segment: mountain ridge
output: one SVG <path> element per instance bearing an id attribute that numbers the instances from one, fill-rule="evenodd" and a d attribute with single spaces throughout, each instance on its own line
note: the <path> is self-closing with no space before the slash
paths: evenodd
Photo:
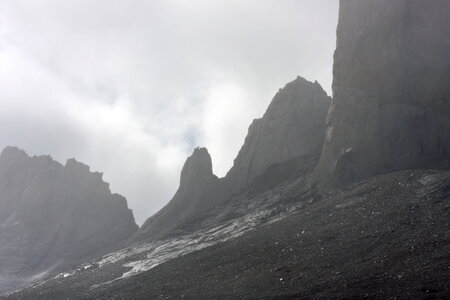
<path id="1" fill-rule="evenodd" d="M 298 75 L 295 80 L 288 83 L 277 92 L 262 117 L 253 121 L 249 128 L 245 141 L 236 158 L 232 167 L 226 175 L 224 180 L 236 190 L 248 184 L 257 176 L 262 174 L 270 165 L 308 154 L 320 153 L 325 135 L 325 119 L 331 103 L 331 99 L 317 81 L 311 83 Z"/>
<path id="2" fill-rule="evenodd" d="M 244 143 L 230 170 L 225 177 L 219 179 L 212 172 L 211 158 L 206 148 L 196 148 L 183 167 L 179 188 L 172 200 L 161 210 L 147 220 L 132 240 L 137 241 L 154 239 L 162 236 L 207 212 L 213 210 L 215 206 L 231 198 L 233 194 L 238 193 L 266 171 L 270 166 L 303 156 L 319 154 L 325 135 L 325 119 L 331 100 L 317 81 L 313 83 L 299 76 L 295 80 L 290 82 L 282 89 L 277 92 L 262 118 L 254 120 L 250 126 Z"/>
<path id="3" fill-rule="evenodd" d="M 341 0 L 334 66 L 333 99 L 329 110 L 330 99 L 317 83 L 309 83 L 298 77 L 294 82 L 308 92 L 295 91 L 293 96 L 282 89 L 278 92 L 268 109 L 270 113 L 255 121 L 235 162 L 236 168 L 224 178 L 218 178 L 212 173 L 211 158 L 205 148 L 197 148 L 187 160 L 180 177 L 180 187 L 168 205 L 148 220 L 126 247 L 89 261 L 45 281 L 4 297 L 8 299 L 108 299 L 189 298 L 246 299 L 305 298 L 372 299 L 403 298 L 445 299 L 450 296 L 448 209 L 450 205 L 450 154 L 445 134 L 449 134 L 450 100 L 448 74 L 450 70 L 450 2 L 443 0 Z M 301 105 L 304 94 L 309 99 L 324 99 L 314 114 Z M 299 133 L 315 137 L 304 149 Z M 301 121 L 316 125 L 302 132 Z"/>
<path id="4" fill-rule="evenodd" d="M 0 282 L 0 290 L 10 290 L 26 285 L 31 282 L 48 277 L 89 258 L 104 254 L 128 239 L 137 229 L 132 212 L 128 207 L 125 197 L 110 192 L 108 184 L 102 180 L 102 174 L 98 172 L 90 172 L 89 167 L 73 159 L 68 159 L 64 166 L 49 156 L 28 156 L 26 152 L 16 147 L 5 147 L 0 156 L 0 245 Z"/>

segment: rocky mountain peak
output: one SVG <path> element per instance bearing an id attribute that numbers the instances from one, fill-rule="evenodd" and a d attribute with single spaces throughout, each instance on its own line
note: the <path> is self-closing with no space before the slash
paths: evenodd
<path id="1" fill-rule="evenodd" d="M 6 146 L 2 151 L 0 155 L 0 160 L 7 161 L 12 161 L 20 159 L 23 159 L 28 157 L 25 151 L 14 146 Z"/>
<path id="2" fill-rule="evenodd" d="M 202 181 L 206 178 L 213 176 L 212 166 L 212 162 L 211 157 L 206 148 L 197 147 L 194 151 L 192 155 L 187 159 L 182 169 L 180 179 L 180 187 L 183 187 L 193 183 L 194 182 Z"/>
<path id="3" fill-rule="evenodd" d="M 179 188 L 170 202 L 156 214 L 148 219 L 135 236 L 133 240 L 140 240 L 157 238 L 167 233 L 182 230 L 184 226 L 193 220 L 198 220 L 202 214 L 210 210 L 222 201 L 244 188 L 258 176 L 262 175 L 270 166 L 303 156 L 318 154 L 319 156 L 325 135 L 325 120 L 331 101 L 329 97 L 317 81 L 313 83 L 299 76 L 277 92 L 263 117 L 259 119 L 255 119 L 250 126 L 245 142 L 226 177 L 219 180 L 213 173 L 211 158 L 206 148 L 196 148 L 193 153 L 187 160 L 181 172 Z"/>
<path id="4" fill-rule="evenodd" d="M 102 178 L 104 173 L 98 172 L 92 172 L 89 166 L 81 162 L 80 162 L 73 158 L 67 160 L 64 169 L 65 173 L 73 179 L 75 178 L 78 180 L 83 180 L 87 182 L 92 182 L 100 187 L 101 186 L 108 190 L 109 190 L 109 183 L 104 182 Z"/>
<path id="5" fill-rule="evenodd" d="M 0 157 L 0 246 L 0 291 L 17 288 L 36 280 L 42 279 L 77 263 L 98 255 L 102 255 L 113 247 L 129 238 L 137 229 L 132 212 L 128 208 L 125 197 L 111 193 L 108 184 L 101 179 L 101 173 L 90 172 L 88 166 L 70 158 L 64 167 L 49 156 L 28 156 L 24 151 L 14 147 L 6 147 Z"/>
<path id="6" fill-rule="evenodd" d="M 87 165 L 83 163 L 79 162 L 74 158 L 72 158 L 67 160 L 65 165 L 66 169 L 73 170 L 82 173 L 89 173 L 90 171 L 90 167 Z"/>
<path id="7" fill-rule="evenodd" d="M 313 83 L 299 76 L 277 92 L 263 117 L 253 121 L 249 128 L 248 134 L 232 168 L 227 175 L 226 179 L 229 185 L 238 189 L 244 186 L 257 176 L 262 174 L 270 165 L 286 161 L 303 155 L 320 153 L 325 134 L 325 120 L 331 101 L 329 97 L 317 81 Z"/>
<path id="8" fill-rule="evenodd" d="M 191 156 L 187 158 L 182 170 L 180 180 L 180 185 L 176 193 L 169 203 L 158 212 L 147 220 L 145 222 L 134 237 L 134 240 L 140 240 L 149 239 L 162 236 L 175 230 L 184 230 L 179 227 L 192 218 L 206 211 L 214 206 L 217 200 L 216 193 L 219 188 L 219 181 L 212 171 L 212 163 L 211 158 L 206 148 L 196 148 Z"/>
<path id="9" fill-rule="evenodd" d="M 211 158 L 206 148 L 196 148 L 193 153 L 187 160 L 182 170 L 180 180 L 180 187 L 170 202 L 162 209 L 146 221 L 136 235 L 134 240 L 139 240 L 155 238 L 181 228 L 225 199 L 246 186 L 254 179 L 265 172 L 272 165 L 290 160 L 304 155 L 319 154 L 325 135 L 325 121 L 331 99 L 317 82 L 312 83 L 301 77 L 298 77 L 277 92 L 263 117 L 259 119 L 255 119 L 250 126 L 245 142 L 226 177 L 220 180 L 213 174 Z"/>

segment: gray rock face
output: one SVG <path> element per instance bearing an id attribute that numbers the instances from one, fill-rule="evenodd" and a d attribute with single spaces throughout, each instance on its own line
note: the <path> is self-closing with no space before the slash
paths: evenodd
<path id="1" fill-rule="evenodd" d="M 213 174 L 211 158 L 206 148 L 196 148 L 193 153 L 186 161 L 181 173 L 179 189 L 169 203 L 157 213 L 148 219 L 142 226 L 133 239 L 137 241 L 159 237 L 175 230 L 181 225 L 189 220 L 210 209 L 214 206 L 217 193 L 220 189 L 218 177 Z"/>
<path id="2" fill-rule="evenodd" d="M 64 167 L 49 156 L 30 157 L 23 151 L 13 147 L 6 147 L 0 155 L 0 291 L 7 291 L 47 277 L 66 268 L 98 255 L 102 255 L 115 245 L 131 236 L 137 229 L 132 212 L 128 209 L 126 199 L 116 194 L 111 194 L 108 183 L 103 182 L 101 173 L 90 172 L 89 167 L 70 158 Z"/>
<path id="3" fill-rule="evenodd" d="M 325 119 L 331 103 L 331 99 L 317 82 L 312 83 L 298 76 L 297 79 L 289 83 L 276 94 L 263 117 L 259 119 L 254 120 L 250 127 L 245 142 L 226 177 L 226 181 L 231 188 L 237 190 L 245 186 L 252 181 L 255 177 L 260 175 L 271 165 L 282 162 L 304 155 L 321 153 L 322 147 L 325 135 Z"/>
<path id="4" fill-rule="evenodd" d="M 154 239 L 166 235 L 190 230 L 194 223 L 201 223 L 206 213 L 210 213 L 217 204 L 230 199 L 233 194 L 241 192 L 257 177 L 262 175 L 271 166 L 303 156 L 315 154 L 319 155 L 325 135 L 325 121 L 331 100 L 317 82 L 311 83 L 299 77 L 287 85 L 276 94 L 263 118 L 255 120 L 249 129 L 248 135 L 243 146 L 235 160 L 234 165 L 225 178 L 218 179 L 212 172 L 211 158 L 205 148 L 198 148 L 186 162 L 181 174 L 180 187 L 172 200 L 163 209 L 147 220 L 135 236 L 134 240 Z"/>
<path id="5" fill-rule="evenodd" d="M 450 157 L 450 0 L 341 0 L 339 22 L 337 33 L 337 47 L 334 61 L 333 102 L 327 122 L 327 135 L 321 159 L 316 173 L 322 186 L 334 187 L 343 185 L 378 174 L 394 170 L 426 166 Z"/>

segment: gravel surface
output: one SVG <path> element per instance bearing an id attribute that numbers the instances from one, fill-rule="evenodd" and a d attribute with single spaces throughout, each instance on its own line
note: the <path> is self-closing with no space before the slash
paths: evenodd
<path id="1" fill-rule="evenodd" d="M 332 298 L 361 299 L 445 299 L 450 297 L 450 258 L 449 210 L 450 200 L 450 171 L 411 170 L 384 175 L 331 194 L 307 205 L 278 221 L 262 225 L 236 238 L 178 257 L 135 276 L 92 288 L 92 283 L 99 278 L 90 277 L 89 272 L 75 281 L 54 280 L 10 295 L 8 299 L 237 299 L 327 299 Z"/>

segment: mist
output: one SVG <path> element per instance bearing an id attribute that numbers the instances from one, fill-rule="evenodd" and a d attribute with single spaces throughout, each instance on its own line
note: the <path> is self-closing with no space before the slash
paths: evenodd
<path id="1" fill-rule="evenodd" d="M 206 146 L 211 154 L 214 173 L 220 177 L 226 174 L 244 141 L 247 129 L 253 119 L 261 116 L 277 90 L 299 75 L 313 81 L 317 80 L 331 95 L 332 57 L 335 46 L 338 0 L 305 1 L 284 0 L 280 1 L 114 1 L 12 1 L 0 0 L 0 148 L 10 145 L 18 146 L 33 155 L 49 154 L 62 163 L 73 157 L 104 173 L 104 179 L 111 184 L 112 191 L 124 195 L 134 212 L 137 222 L 141 223 L 170 200 L 178 186 L 180 170 L 185 160 L 196 146 Z"/>
<path id="2" fill-rule="evenodd" d="M 0 299 L 22 300 L 73 299 L 394 299 L 450 299 L 448 209 L 450 205 L 450 18 L 449 0 L 161 0 L 65 0 L 0 0 Z"/>

